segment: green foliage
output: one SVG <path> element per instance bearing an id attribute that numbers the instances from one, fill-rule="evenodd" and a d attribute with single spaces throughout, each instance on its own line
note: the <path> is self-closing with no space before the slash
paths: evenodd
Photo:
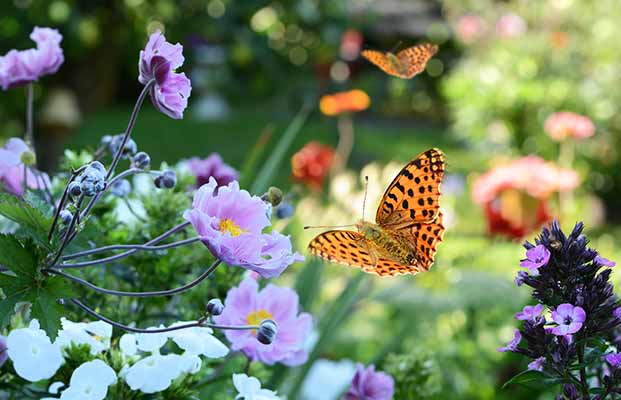
<path id="1" fill-rule="evenodd" d="M 384 371 L 391 375 L 395 381 L 395 398 L 406 400 L 423 400 L 432 398 L 440 392 L 441 377 L 433 359 L 427 355 L 419 352 L 408 354 L 389 354 L 384 365 Z"/>
<path id="2" fill-rule="evenodd" d="M 28 237 L 34 240 L 36 244 L 46 250 L 51 251 L 54 247 L 48 240 L 47 236 L 48 230 L 51 224 L 51 219 L 45 216 L 44 212 L 36 208 L 31 204 L 17 197 L 4 193 L 0 193 L 0 215 L 1 215 L 19 224 L 18 234 L 23 237 Z"/>

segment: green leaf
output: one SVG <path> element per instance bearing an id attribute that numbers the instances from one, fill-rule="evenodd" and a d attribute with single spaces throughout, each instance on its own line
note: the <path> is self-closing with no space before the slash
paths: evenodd
<path id="1" fill-rule="evenodd" d="M 311 108 L 306 102 L 302 107 L 276 145 L 271 154 L 264 164 L 262 169 L 258 173 L 251 187 L 251 193 L 257 194 L 261 194 L 266 191 L 277 170 L 293 141 L 303 126 L 310 112 Z"/>
<path id="2" fill-rule="evenodd" d="M 31 292 L 30 300 L 32 304 L 32 309 L 31 313 L 32 317 L 38 319 L 41 327 L 45 331 L 52 341 L 55 339 L 60 328 L 60 317 L 64 314 L 64 310 L 58 299 L 74 297 L 75 295 L 69 283 L 63 279 L 58 277 L 52 277 L 45 280 L 43 285 Z"/>
<path id="3" fill-rule="evenodd" d="M 502 389 L 503 389 L 512 384 L 516 384 L 525 385 L 531 383 L 541 383 L 544 381 L 551 383 L 549 378 L 543 373 L 539 371 L 530 370 L 526 370 L 514 376 L 503 384 Z M 555 381 L 555 379 L 552 380 Z"/>
<path id="4" fill-rule="evenodd" d="M 37 265 L 34 253 L 34 249 L 28 249 L 22 246 L 22 245 L 15 237 L 2 234 L 0 234 L 0 264 L 6 267 L 19 276 L 27 276 L 33 278 L 36 274 Z"/>
<path id="5" fill-rule="evenodd" d="M 28 284 L 28 281 L 22 278 L 13 277 L 5 274 L 0 274 L 0 286 L 5 297 L 0 302 L 0 328 L 4 328 L 7 326 L 15 312 L 15 305 L 21 301 L 25 301 L 30 288 Z"/>
<path id="6" fill-rule="evenodd" d="M 31 238 L 39 245 L 45 248 L 50 252 L 53 248 L 47 238 L 48 230 L 51 224 L 51 219 L 46 217 L 41 210 L 36 209 L 30 204 L 14 196 L 4 193 L 0 193 L 0 214 L 20 225 L 20 229 L 23 234 Z"/>

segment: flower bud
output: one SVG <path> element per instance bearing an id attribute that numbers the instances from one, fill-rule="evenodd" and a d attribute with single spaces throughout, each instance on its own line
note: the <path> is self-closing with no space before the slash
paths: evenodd
<path id="1" fill-rule="evenodd" d="M 269 203 L 274 206 L 276 206 L 280 204 L 282 200 L 283 196 L 282 192 L 279 188 L 271 186 L 268 190 L 262 197 L 263 200 Z"/>
<path id="2" fill-rule="evenodd" d="M 268 319 L 262 321 L 256 335 L 258 341 L 263 344 L 268 345 L 272 343 L 275 339 L 277 334 L 277 325 L 275 321 Z"/>
<path id="3" fill-rule="evenodd" d="M 79 197 L 82 193 L 81 184 L 76 181 L 72 181 L 68 186 L 68 192 L 70 196 L 75 197 Z"/>
<path id="4" fill-rule="evenodd" d="M 171 170 L 167 170 L 155 178 L 154 182 L 156 187 L 163 189 L 169 189 L 173 188 L 176 184 L 176 173 Z"/>
<path id="5" fill-rule="evenodd" d="M 73 214 L 68 210 L 67 209 L 63 209 L 59 214 L 59 218 L 61 222 L 63 225 L 67 225 L 70 223 L 73 218 Z"/>
<path id="6" fill-rule="evenodd" d="M 35 155 L 32 151 L 28 150 L 26 150 L 21 154 L 20 158 L 21 162 L 25 165 L 34 165 L 36 161 L 36 159 Z"/>
<path id="7" fill-rule="evenodd" d="M 113 139 L 113 136 L 111 135 L 104 135 L 101 139 L 100 144 L 103 146 L 109 146 Z"/>
<path id="8" fill-rule="evenodd" d="M 224 306 L 220 299 L 214 298 L 209 301 L 206 307 L 206 311 L 213 316 L 217 316 L 221 314 L 224 310 Z"/>
<path id="9" fill-rule="evenodd" d="M 132 162 L 135 168 L 144 169 L 149 168 L 151 160 L 149 155 L 145 152 L 139 152 L 132 158 Z"/>
<path id="10" fill-rule="evenodd" d="M 114 182 L 114 183 L 110 189 L 113 194 L 119 197 L 124 197 L 128 195 L 131 191 L 131 187 L 130 182 L 126 179 L 122 179 L 122 180 Z"/>
<path id="11" fill-rule="evenodd" d="M 137 152 L 137 147 L 136 143 L 133 139 L 129 138 L 126 143 L 122 151 L 122 157 L 127 158 L 131 156 Z M 121 145 L 124 137 L 124 133 L 114 136 L 108 145 L 109 150 L 112 154 L 116 154 L 118 152 Z"/>
<path id="12" fill-rule="evenodd" d="M 283 202 L 276 207 L 276 217 L 280 219 L 285 219 L 291 217 L 294 213 L 294 208 L 292 204 L 288 202 Z"/>
<path id="13" fill-rule="evenodd" d="M 82 174 L 80 178 L 81 188 L 83 194 L 87 196 L 93 196 L 98 193 L 105 189 L 105 176 L 106 172 L 105 168 L 102 163 L 98 161 L 94 161 L 90 163 Z"/>
<path id="14" fill-rule="evenodd" d="M 101 162 L 97 161 L 92 161 L 87 168 L 92 168 L 98 171 L 103 175 L 105 176 L 106 172 L 106 170 L 104 166 Z"/>

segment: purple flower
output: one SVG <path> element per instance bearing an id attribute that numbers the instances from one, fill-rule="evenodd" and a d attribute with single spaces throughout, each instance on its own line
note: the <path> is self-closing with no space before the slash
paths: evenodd
<path id="1" fill-rule="evenodd" d="M 139 83 L 146 84 L 154 78 L 155 83 L 150 92 L 153 105 L 161 112 L 174 119 L 181 119 L 191 92 L 191 83 L 184 73 L 177 73 L 173 71 L 182 65 L 184 61 L 182 45 L 178 43 L 174 45 L 166 41 L 165 36 L 158 30 L 151 35 L 145 48 L 140 52 L 139 69 Z"/>
<path id="2" fill-rule="evenodd" d="M 545 246 L 540 244 L 526 251 L 526 258 L 520 262 L 520 266 L 528 268 L 530 272 L 537 273 L 539 268 L 546 265 L 550 258 L 550 253 Z"/>
<path id="3" fill-rule="evenodd" d="M 616 368 L 620 368 L 621 366 L 621 354 L 619 353 L 612 353 L 605 356 L 605 359 L 611 367 Z"/>
<path id="4" fill-rule="evenodd" d="M 522 285 L 525 281 L 525 277 L 526 278 L 530 275 L 525 271 L 518 271 L 517 275 L 514 281 L 518 287 Z"/>
<path id="5" fill-rule="evenodd" d="M 551 313 L 553 321 L 557 323 L 558 325 L 552 329 L 552 333 L 558 336 L 565 336 L 574 334 L 580 330 L 586 318 L 586 313 L 581 307 L 566 303 L 565 303 L 558 306 L 556 310 Z"/>
<path id="6" fill-rule="evenodd" d="M 225 163 L 219 154 L 215 153 L 211 153 L 207 158 L 203 159 L 196 157 L 191 158 L 188 162 L 189 169 L 196 178 L 198 187 L 208 183 L 210 177 L 214 178 L 219 186 L 226 186 L 231 182 L 238 179 L 239 173 L 233 168 Z"/>
<path id="7" fill-rule="evenodd" d="M 230 342 L 232 350 L 241 350 L 251 359 L 269 365 L 279 362 L 289 366 L 296 366 L 305 362 L 309 354 L 304 348 L 304 343 L 312 328 L 312 316 L 307 313 L 299 313 L 298 297 L 294 290 L 269 284 L 263 289 L 259 291 L 259 285 L 255 280 L 247 278 L 237 287 L 231 288 L 227 294 L 224 310 L 219 316 L 213 317 L 218 324 L 237 325 L 259 325 L 263 320 L 270 319 L 276 322 L 277 328 L 277 333 L 273 343 L 266 345 L 261 343 L 256 339 L 256 330 L 226 330 L 225 335 Z"/>
<path id="8" fill-rule="evenodd" d="M 616 264 L 616 262 L 612 261 L 598 255 L 594 259 L 594 261 L 596 264 L 608 267 L 614 267 Z"/>
<path id="9" fill-rule="evenodd" d="M 4 147 L 0 148 L 0 181 L 7 191 L 17 196 L 22 196 L 24 190 L 23 185 L 25 175 L 28 188 L 36 189 L 41 188 L 45 185 L 50 185 L 50 180 L 47 174 L 41 173 L 37 176 L 32 169 L 28 167 L 24 164 L 23 159 L 31 150 L 22 139 L 16 138 L 10 138 L 6 143 Z"/>
<path id="10" fill-rule="evenodd" d="M 498 348 L 497 350 L 498 352 L 502 352 L 515 351 L 521 341 L 522 336 L 519 330 L 515 329 L 514 333 L 514 337 L 506 346 Z"/>
<path id="11" fill-rule="evenodd" d="M 8 354 L 7 349 L 8 349 L 6 341 L 6 337 L 0 336 L 0 368 L 1 368 L 8 358 Z"/>
<path id="12" fill-rule="evenodd" d="M 618 307 L 613 310 L 613 316 L 617 318 L 617 319 L 621 319 L 621 307 Z"/>
<path id="13" fill-rule="evenodd" d="M 394 379 L 389 375 L 384 372 L 375 372 L 375 365 L 371 365 L 366 368 L 361 364 L 357 364 L 356 372 L 352 380 L 351 385 L 344 397 L 344 400 L 391 400 L 394 395 Z"/>
<path id="14" fill-rule="evenodd" d="M 200 187 L 195 194 L 192 208 L 184 213 L 184 218 L 190 221 L 214 256 L 230 265 L 237 266 L 257 272 L 264 278 L 271 278 L 279 276 L 286 267 L 295 262 L 302 261 L 303 257 L 296 252 L 292 252 L 290 238 L 273 231 L 269 234 L 261 232 L 270 224 L 267 214 L 268 205 L 258 197 L 250 195 L 247 191 L 239 189 L 238 183 L 234 181 L 216 190 L 218 184 L 212 176 L 208 183 Z"/>
<path id="15" fill-rule="evenodd" d="M 543 371 L 543 364 L 545 361 L 546 360 L 545 357 L 539 357 L 528 364 L 528 369 L 530 370 L 539 371 Z"/>
<path id="16" fill-rule="evenodd" d="M 519 320 L 533 320 L 541 315 L 543 308 L 544 308 L 542 304 L 538 304 L 534 306 L 525 306 L 522 311 L 515 314 L 515 318 Z"/>
<path id="17" fill-rule="evenodd" d="M 42 76 L 56 73 L 60 66 L 64 61 L 63 49 L 59 46 L 63 36 L 56 29 L 35 27 L 30 37 L 36 44 L 36 48 L 29 49 L 20 51 L 16 50 L 11 50 L 4 56 L 0 56 L 0 86 L 5 90 L 32 82 L 36 81 Z"/>

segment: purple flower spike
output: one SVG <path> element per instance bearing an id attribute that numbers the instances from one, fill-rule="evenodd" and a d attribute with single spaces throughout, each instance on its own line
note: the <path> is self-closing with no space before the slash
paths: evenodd
<path id="1" fill-rule="evenodd" d="M 362 364 L 358 364 L 357 368 L 350 387 L 344 396 L 344 400 L 389 400 L 393 399 L 394 393 L 394 379 L 389 375 L 380 371 L 375 371 L 375 365 L 370 365 L 365 369 Z"/>
<path id="2" fill-rule="evenodd" d="M 273 231 L 269 233 L 262 233 L 263 229 L 269 226 L 270 222 L 267 216 L 267 204 L 256 196 L 251 196 L 246 190 L 240 190 L 237 182 L 233 181 L 229 185 L 218 188 L 216 180 L 211 176 L 208 184 L 201 186 L 196 192 L 191 210 L 187 210 L 184 214 L 184 218 L 190 221 L 214 256 L 220 259 L 229 265 L 237 266 L 257 272 L 264 278 L 271 278 L 279 276 L 288 266 L 295 262 L 304 260 L 302 256 L 293 251 L 289 237 Z"/>
<path id="3" fill-rule="evenodd" d="M 226 297 L 223 313 L 213 318 L 218 324 L 231 325 L 259 325 L 263 320 L 270 319 L 276 323 L 277 331 L 274 341 L 270 344 L 262 344 L 256 339 L 257 332 L 253 330 L 226 330 L 225 335 L 231 343 L 231 348 L 235 351 L 240 350 L 253 360 L 269 365 L 279 362 L 289 366 L 296 366 L 305 362 L 309 354 L 304 348 L 304 343 L 312 328 L 312 317 L 306 313 L 299 313 L 298 295 L 291 288 L 281 287 L 270 284 L 260 291 L 259 286 L 254 279 L 246 278 L 240 285 L 229 290 Z"/>
<path id="4" fill-rule="evenodd" d="M 586 319 L 586 313 L 581 307 L 566 303 L 565 303 L 558 306 L 556 310 L 552 312 L 552 318 L 558 325 L 552 329 L 552 333 L 558 336 L 564 336 L 571 335 L 579 331 L 582 327 Z"/>
<path id="5" fill-rule="evenodd" d="M 594 259 L 594 263 L 607 267 L 614 267 L 616 264 L 616 262 L 612 261 L 598 255 Z"/>
<path id="6" fill-rule="evenodd" d="M 515 318 L 519 320 L 535 320 L 535 318 L 539 317 L 541 314 L 544 308 L 542 304 L 538 304 L 534 306 L 525 306 L 522 311 L 515 314 Z"/>
<path id="7" fill-rule="evenodd" d="M 498 348 L 497 351 L 500 352 L 516 351 L 518 346 L 521 341 L 522 337 L 520 331 L 516 328 L 514 332 L 514 337 L 506 346 Z"/>
<path id="8" fill-rule="evenodd" d="M 184 61 L 182 45 L 178 43 L 174 45 L 166 41 L 165 37 L 160 31 L 156 31 L 150 37 L 145 49 L 140 52 L 139 71 L 139 83 L 146 84 L 154 78 L 155 83 L 151 89 L 150 94 L 153 104 L 159 111 L 174 119 L 182 119 L 191 91 L 191 83 L 184 73 L 174 73 L 175 69 L 181 66 Z"/>
<path id="9" fill-rule="evenodd" d="M 528 369 L 530 370 L 539 371 L 543 371 L 543 365 L 546 360 L 545 357 L 540 357 L 528 364 Z"/>
<path id="10" fill-rule="evenodd" d="M 612 353 L 605 356 L 606 363 L 607 362 L 612 367 L 617 369 L 621 367 L 621 354 L 619 353 Z"/>
<path id="11" fill-rule="evenodd" d="M 20 51 L 16 50 L 11 50 L 4 56 L 0 56 L 0 86 L 5 90 L 30 83 L 36 81 L 42 76 L 56 73 L 64 61 L 63 51 L 59 44 L 62 40 L 62 36 L 56 29 L 35 27 L 30 37 L 38 47 Z"/>
<path id="12" fill-rule="evenodd" d="M 514 281 L 518 287 L 523 285 L 522 284 L 526 281 L 524 280 L 530 275 L 525 271 L 518 271 Z"/>
<path id="13" fill-rule="evenodd" d="M 528 268 L 531 272 L 536 273 L 539 268 L 543 266 L 547 265 L 550 258 L 550 252 L 545 246 L 540 244 L 526 251 L 526 258 L 520 262 L 520 266 L 523 267 Z"/>
<path id="14" fill-rule="evenodd" d="M 233 168 L 225 163 L 219 154 L 215 153 L 211 153 L 207 158 L 203 159 L 196 157 L 191 158 L 188 162 L 188 166 L 193 175 L 196 177 L 197 185 L 199 187 L 208 182 L 210 177 L 214 178 L 219 186 L 226 186 L 231 182 L 238 179 L 239 173 Z"/>

